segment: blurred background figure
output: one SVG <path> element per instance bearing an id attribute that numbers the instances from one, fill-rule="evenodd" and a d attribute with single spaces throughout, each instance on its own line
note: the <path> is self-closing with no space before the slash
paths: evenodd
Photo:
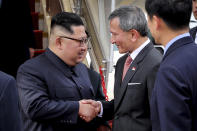
<path id="1" fill-rule="evenodd" d="M 22 63 L 28 59 L 33 56 L 33 52 L 34 44 L 35 43 L 33 29 L 32 24 L 32 20 L 29 7 L 28 0 L 18 0 L 20 1 L 14 0 L 1 0 L 0 17 L 1 17 L 0 24 L 0 32 L 1 36 L 0 41 L 1 46 L 0 47 L 0 70 L 9 74 L 15 77 L 16 77 L 16 73 L 18 68 Z"/>
<path id="2" fill-rule="evenodd" d="M 19 110 L 19 101 L 18 94 L 16 86 L 16 82 L 13 77 L 5 73 L 0 71 L 0 131 L 22 131 L 22 123 L 21 116 Z"/>

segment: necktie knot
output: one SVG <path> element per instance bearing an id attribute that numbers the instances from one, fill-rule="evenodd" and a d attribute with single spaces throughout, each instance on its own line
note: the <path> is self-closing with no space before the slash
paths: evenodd
<path id="1" fill-rule="evenodd" d="M 130 56 L 129 54 L 125 62 L 123 71 L 122 80 L 123 80 L 127 72 L 132 61 L 132 58 Z"/>
<path id="2" fill-rule="evenodd" d="M 126 60 L 125 64 L 128 65 L 130 65 L 131 61 L 132 63 L 132 58 L 129 56 L 131 55 L 129 55 Z"/>

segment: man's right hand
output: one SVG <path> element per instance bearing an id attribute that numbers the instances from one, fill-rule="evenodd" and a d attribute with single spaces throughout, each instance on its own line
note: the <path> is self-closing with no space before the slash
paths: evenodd
<path id="1" fill-rule="evenodd" d="M 88 104 L 92 105 L 95 109 L 95 111 L 98 115 L 100 113 L 101 109 L 101 104 L 99 102 L 89 99 L 87 100 L 82 100 L 80 101 L 84 104 Z"/>
<path id="2" fill-rule="evenodd" d="M 98 112 L 93 105 L 84 103 L 83 100 L 81 101 L 79 101 L 79 116 L 87 122 L 89 122 L 93 119 L 98 115 Z"/>

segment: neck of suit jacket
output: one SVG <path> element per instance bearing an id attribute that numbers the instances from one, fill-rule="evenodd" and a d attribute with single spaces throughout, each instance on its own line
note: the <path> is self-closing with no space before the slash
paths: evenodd
<path id="1" fill-rule="evenodd" d="M 194 42 L 191 36 L 186 36 L 188 37 L 184 37 L 179 39 L 174 42 L 173 43 L 168 49 L 165 54 L 162 60 L 163 62 L 165 60 L 167 56 L 171 54 L 175 49 L 176 51 L 176 49 L 188 44 L 193 43 L 194 43 Z"/>
<path id="2" fill-rule="evenodd" d="M 133 61 L 141 51 L 142 50 L 144 50 L 142 49 L 150 43 L 150 40 L 148 39 L 135 50 L 131 53 L 130 54 L 130 55 L 132 59 Z"/>
<path id="3" fill-rule="evenodd" d="M 79 93 L 81 94 L 81 98 L 84 99 L 94 99 L 95 95 L 95 93 L 90 80 L 89 77 L 88 71 L 86 66 L 82 63 L 77 64 L 76 66 L 72 67 L 72 69 L 65 63 L 56 55 L 49 49 L 47 49 L 45 53 L 46 56 L 57 69 L 64 74 L 64 76 L 70 79 L 75 83 L 78 88 Z M 91 92 L 88 92 L 87 88 L 90 88 Z"/>

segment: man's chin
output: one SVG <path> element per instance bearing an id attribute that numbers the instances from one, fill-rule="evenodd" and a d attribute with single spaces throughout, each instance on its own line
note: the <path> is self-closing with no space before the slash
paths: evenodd
<path id="1" fill-rule="evenodd" d="M 126 51 L 119 50 L 119 53 L 122 54 L 126 53 Z"/>
<path id="2" fill-rule="evenodd" d="M 79 57 L 76 62 L 77 63 L 79 63 L 83 61 L 84 59 L 84 57 Z"/>

